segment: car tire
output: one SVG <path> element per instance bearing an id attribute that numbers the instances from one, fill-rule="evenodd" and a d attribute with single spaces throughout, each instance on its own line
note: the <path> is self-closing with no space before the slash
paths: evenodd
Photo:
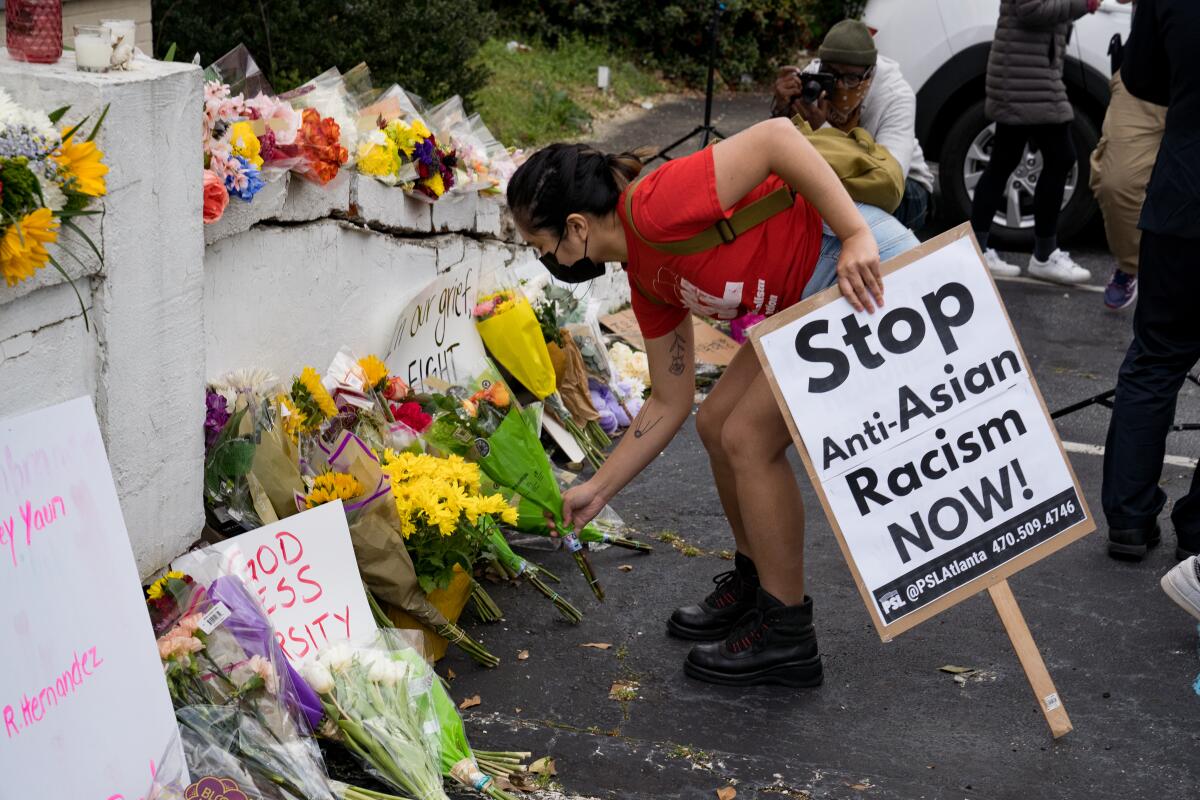
<path id="1" fill-rule="evenodd" d="M 939 163 L 939 181 L 946 222 L 955 223 L 971 218 L 971 197 L 964 178 L 968 153 L 971 146 L 990 123 L 984 112 L 984 101 L 978 101 L 964 109 L 947 131 Z M 1096 123 L 1077 108 L 1071 130 L 1076 150 L 1076 173 L 1075 188 L 1060 214 L 1058 232 L 1060 239 L 1068 240 L 1083 231 L 1097 213 L 1098 208 L 1089 187 L 1090 166 L 1089 158 L 1099 139 Z M 1031 251 L 1034 237 L 1031 213 L 1022 218 L 1028 226 L 1014 228 L 996 221 L 992 225 L 990 243 L 1002 249 Z"/>

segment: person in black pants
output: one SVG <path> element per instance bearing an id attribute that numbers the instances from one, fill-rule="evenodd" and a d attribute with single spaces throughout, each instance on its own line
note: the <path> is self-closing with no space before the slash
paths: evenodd
<path id="1" fill-rule="evenodd" d="M 1019 275 L 1022 269 L 1003 260 L 988 244 L 990 227 L 1028 142 L 1039 150 L 1043 163 L 1034 188 L 1035 244 L 1028 271 L 1032 276 L 1068 285 L 1089 280 L 1090 272 L 1073 261 L 1067 253 L 1057 248 L 1057 227 L 1066 179 L 1077 157 L 1070 130 L 1074 114 L 1062 77 L 1067 43 L 1073 21 L 1098 9 L 1101 0 L 1001 0 L 999 19 L 988 59 L 985 114 L 996 123 L 990 160 L 975 188 L 971 217 L 972 228 L 984 254 L 987 265 L 994 275 L 1012 277 Z"/>
<path id="2" fill-rule="evenodd" d="M 1139 0 L 1120 73 L 1131 95 L 1167 107 L 1165 130 L 1140 216 L 1140 299 L 1133 320 L 1133 339 L 1120 370 L 1106 447 L 1102 500 L 1109 527 L 1109 553 L 1115 557 L 1140 559 L 1161 538 L 1157 518 L 1167 499 L 1158 482 L 1162 471 L 1166 436 L 1174 417 L 1177 395 L 1189 369 L 1200 359 L 1200 326 L 1194 304 L 1200 293 L 1200 73 L 1195 58 L 1200 51 L 1200 3 L 1195 0 Z M 1200 551 L 1200 474 L 1194 474 L 1188 494 L 1176 503 L 1171 516 L 1177 536 L 1177 557 L 1183 559 Z"/>

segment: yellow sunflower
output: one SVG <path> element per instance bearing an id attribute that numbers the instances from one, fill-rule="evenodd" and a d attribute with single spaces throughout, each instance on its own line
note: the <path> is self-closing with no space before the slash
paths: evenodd
<path id="1" fill-rule="evenodd" d="M 38 208 L 16 223 L 8 226 L 0 242 L 0 272 L 4 277 L 8 286 L 13 286 L 30 277 L 47 263 L 50 256 L 44 245 L 56 242 L 58 223 L 49 208 Z"/>
<path id="2" fill-rule="evenodd" d="M 104 177 L 109 171 L 109 167 L 102 163 L 103 153 L 96 145 L 94 141 L 86 141 L 76 142 L 73 136 L 64 141 L 54 159 L 74 181 L 73 190 L 88 196 L 103 196 L 106 192 L 106 183 Z"/>

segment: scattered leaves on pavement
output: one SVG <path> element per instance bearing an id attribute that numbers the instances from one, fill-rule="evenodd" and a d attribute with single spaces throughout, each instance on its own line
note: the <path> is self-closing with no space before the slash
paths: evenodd
<path id="1" fill-rule="evenodd" d="M 475 695 L 463 700 L 458 707 L 460 710 L 464 710 L 481 705 L 481 699 L 480 695 Z"/>
<path id="2" fill-rule="evenodd" d="M 542 774 L 550 776 L 556 776 L 557 774 L 555 762 L 553 758 L 547 757 L 543 757 L 535 761 L 528 767 L 527 772 L 534 774 Z"/>
<path id="3" fill-rule="evenodd" d="M 737 792 L 735 788 L 731 786 L 727 786 L 716 790 L 716 794 L 717 800 L 734 800 L 737 796 Z"/>
<path id="4" fill-rule="evenodd" d="M 601 650 L 608 650 L 613 646 L 609 643 L 590 642 L 579 645 L 580 647 L 587 648 L 591 648 Z"/>
<path id="5" fill-rule="evenodd" d="M 521 650 L 517 655 L 517 660 L 527 660 L 529 657 L 529 650 Z"/>
<path id="6" fill-rule="evenodd" d="M 611 699 L 625 702 L 637 699 L 638 693 L 640 687 L 638 681 L 626 680 L 618 680 L 613 683 L 610 689 L 609 698 Z"/>

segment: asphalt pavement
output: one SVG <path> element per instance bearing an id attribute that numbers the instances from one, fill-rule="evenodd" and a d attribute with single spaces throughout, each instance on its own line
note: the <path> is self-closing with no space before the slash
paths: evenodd
<path id="1" fill-rule="evenodd" d="M 471 625 L 471 631 L 504 661 L 497 670 L 485 670 L 452 653 L 438 668 L 456 673 L 451 689 L 457 700 L 479 694 L 481 704 L 465 712 L 474 739 L 484 748 L 529 750 L 556 758 L 559 783 L 567 796 L 634 799 L 715 798 L 719 788 L 734 786 L 737 798 L 971 798 L 1193 799 L 1200 795 L 1200 658 L 1196 623 L 1163 595 L 1157 580 L 1173 564 L 1174 536 L 1164 512 L 1164 543 L 1140 564 L 1113 561 L 1106 555 L 1099 494 L 1108 410 L 1096 405 L 1059 420 L 1058 428 L 1100 530 L 1009 580 L 1076 730 L 1054 741 L 987 594 L 971 598 L 889 643 L 880 643 L 808 479 L 800 479 L 807 507 L 807 576 L 827 679 L 820 689 L 729 689 L 686 679 L 680 665 L 690 645 L 667 637 L 664 622 L 676 606 L 697 601 L 711 589 L 710 577 L 732 566 L 721 554 L 733 546 L 693 423 L 613 502 L 616 509 L 656 550 L 647 556 L 609 548 L 591 556 L 609 599 L 596 603 L 565 553 L 531 549 L 521 552 L 553 569 L 586 618 L 576 627 L 561 621 L 549 603 L 528 586 L 495 586 L 491 592 L 507 616 L 496 626 Z M 1048 405 L 1052 410 L 1111 388 L 1130 337 L 1131 313 L 1106 311 L 1098 291 L 1114 266 L 1101 236 L 1072 244 L 1074 256 L 1092 272 L 1092 287 L 1065 288 L 1028 280 L 1000 281 L 1001 293 Z M 693 97 L 597 129 L 596 137 L 609 149 L 668 143 L 699 123 L 703 104 Z M 1200 449 L 1200 432 L 1171 434 L 1161 484 L 1172 499 L 1185 492 Z M 720 97 L 715 126 L 730 133 L 762 117 L 764 96 Z M 1188 384 L 1179 398 L 1177 421 L 1200 422 L 1200 388 Z M 960 683 L 939 668 L 947 664 L 977 670 Z M 618 680 L 632 686 L 609 699 Z"/>

